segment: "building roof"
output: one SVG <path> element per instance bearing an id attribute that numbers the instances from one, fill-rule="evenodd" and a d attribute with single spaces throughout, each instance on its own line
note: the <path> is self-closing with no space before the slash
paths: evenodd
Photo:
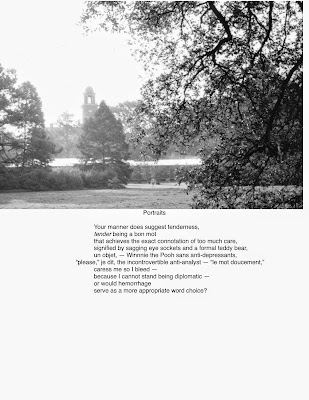
<path id="1" fill-rule="evenodd" d="M 85 90 L 85 94 L 94 94 L 94 91 L 92 87 L 91 86 L 87 86 L 87 88 Z"/>

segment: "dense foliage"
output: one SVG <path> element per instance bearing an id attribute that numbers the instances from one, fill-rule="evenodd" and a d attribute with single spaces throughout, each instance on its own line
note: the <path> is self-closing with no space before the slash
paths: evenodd
<path id="1" fill-rule="evenodd" d="M 128 145 L 125 138 L 121 121 L 116 118 L 104 101 L 102 101 L 93 116 L 85 120 L 82 127 L 83 132 L 80 138 L 78 147 L 80 149 L 86 170 L 95 169 L 105 171 L 113 171 L 121 183 L 127 183 L 130 175 L 130 166 L 124 162 L 128 159 Z"/>
<path id="2" fill-rule="evenodd" d="M 156 156 L 148 145 L 151 140 L 151 136 L 147 135 L 148 136 L 141 141 L 137 141 L 136 138 L 139 132 L 140 123 L 139 110 L 139 101 L 126 101 L 110 108 L 116 117 L 121 120 L 129 147 L 129 158 L 133 160 L 155 160 Z M 161 158 L 169 159 L 178 158 L 183 156 L 190 157 L 194 157 L 199 147 L 197 140 L 195 143 L 191 143 L 190 147 L 176 145 L 172 145 L 167 148 L 165 153 Z"/>
<path id="3" fill-rule="evenodd" d="M 47 166 L 55 152 L 55 145 L 49 138 L 45 129 L 44 120 L 41 101 L 34 86 L 29 82 L 22 83 L 21 85 L 17 85 L 17 80 L 15 70 L 6 70 L 0 66 L 0 170 L 11 165 L 21 170 L 28 168 Z"/>
<path id="4" fill-rule="evenodd" d="M 111 170 L 101 171 L 93 169 L 88 171 L 82 171 L 78 168 L 62 168 L 58 170 L 53 170 L 49 168 L 44 168 L 26 169 L 22 172 L 17 169 L 4 169 L 0 175 L 0 190 L 16 190 L 39 191 L 46 191 L 50 190 L 54 191 L 69 190 L 92 189 L 96 189 L 119 188 L 124 186 L 118 178 L 116 172 Z"/>
<path id="5" fill-rule="evenodd" d="M 190 188 L 198 191 L 195 201 L 195 207 L 238 207 L 239 199 L 247 194 L 248 201 L 243 202 L 245 207 L 262 208 L 257 188 L 267 185 L 302 186 L 303 173 L 302 166 L 302 100 L 303 96 L 302 75 L 303 53 L 302 28 L 303 2 L 243 1 L 194 1 L 104 2 L 89 2 L 81 19 L 86 29 L 101 28 L 116 31 L 126 31 L 130 36 L 135 53 L 144 64 L 149 79 L 143 87 L 142 100 L 138 108 L 139 119 L 136 139 L 147 143 L 152 152 L 159 158 L 172 145 L 190 148 L 197 141 L 202 164 L 184 173 L 182 179 L 186 181 Z M 269 198 L 269 207 L 278 207 L 275 203 Z M 294 202 L 296 207 L 301 207 L 301 200 L 298 195 L 298 203 Z"/>
<path id="6" fill-rule="evenodd" d="M 57 145 L 59 152 L 58 157 L 64 157 L 68 158 L 73 157 L 79 157 L 81 154 L 77 146 L 82 132 L 81 128 L 80 123 L 75 121 L 73 115 L 66 111 L 59 116 L 55 125 L 51 125 L 48 130 L 49 134 L 52 139 Z"/>

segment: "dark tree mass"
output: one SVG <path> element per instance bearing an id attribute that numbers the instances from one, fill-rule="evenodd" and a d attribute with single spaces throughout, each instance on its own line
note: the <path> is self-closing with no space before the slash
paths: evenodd
<path id="1" fill-rule="evenodd" d="M 55 153 L 55 144 L 51 141 L 46 133 L 41 101 L 35 88 L 30 82 L 25 82 L 18 86 L 15 70 L 5 70 L 0 66 L 0 167 L 13 166 L 18 167 L 22 172 L 26 168 L 42 166 L 46 166 L 50 161 Z"/>
<path id="2" fill-rule="evenodd" d="M 128 158 L 128 145 L 126 142 L 121 121 L 116 118 L 104 101 L 102 101 L 92 117 L 85 120 L 82 127 L 83 132 L 80 138 L 78 146 L 82 154 L 82 158 L 87 166 L 87 163 L 91 169 L 100 169 L 104 171 L 111 171 L 115 173 L 115 177 L 122 183 L 127 183 L 130 173 L 130 168 L 125 162 Z"/>
<path id="3" fill-rule="evenodd" d="M 187 182 L 190 188 L 198 191 L 195 200 L 195 207 L 253 207 L 282 207 L 286 202 L 282 192 L 279 198 L 260 188 L 265 186 L 302 187 L 302 106 L 302 75 L 303 55 L 302 22 L 303 2 L 243 1 L 194 1 L 164 2 L 158 1 L 126 2 L 88 2 L 82 20 L 86 30 L 97 28 L 128 33 L 133 50 L 145 67 L 149 78 L 142 90 L 142 100 L 138 106 L 138 123 L 134 138 L 145 143 L 158 158 L 171 146 L 189 148 L 198 143 L 198 155 L 203 162 L 200 166 L 184 171 L 179 178 Z M 288 206 L 300 205 L 299 192 L 295 190 Z"/>

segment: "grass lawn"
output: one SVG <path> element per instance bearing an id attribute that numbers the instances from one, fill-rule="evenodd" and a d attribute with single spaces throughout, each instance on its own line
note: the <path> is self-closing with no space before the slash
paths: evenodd
<path id="1" fill-rule="evenodd" d="M 113 208 L 128 209 L 139 209 L 143 208 L 150 209 L 189 209 L 191 201 L 192 195 L 187 195 L 185 191 L 185 186 L 180 187 L 172 183 L 163 184 L 154 186 L 143 184 L 130 184 L 124 189 L 85 190 L 75 191 L 30 192 L 0 192 L 0 208 L 11 209 L 109 209 Z"/>

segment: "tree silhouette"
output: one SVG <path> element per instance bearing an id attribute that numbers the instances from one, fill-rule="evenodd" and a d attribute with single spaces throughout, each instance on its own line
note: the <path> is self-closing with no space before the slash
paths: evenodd
<path id="1" fill-rule="evenodd" d="M 128 158 L 128 144 L 126 143 L 122 125 L 120 120 L 117 120 L 116 118 L 104 101 L 102 101 L 93 116 L 85 120 L 85 121 L 82 127 L 83 131 L 78 146 L 82 154 L 82 158 L 87 166 L 87 163 L 92 168 L 107 170 L 112 170 L 116 172 L 118 179 L 128 180 L 130 168 L 124 163 Z"/>

